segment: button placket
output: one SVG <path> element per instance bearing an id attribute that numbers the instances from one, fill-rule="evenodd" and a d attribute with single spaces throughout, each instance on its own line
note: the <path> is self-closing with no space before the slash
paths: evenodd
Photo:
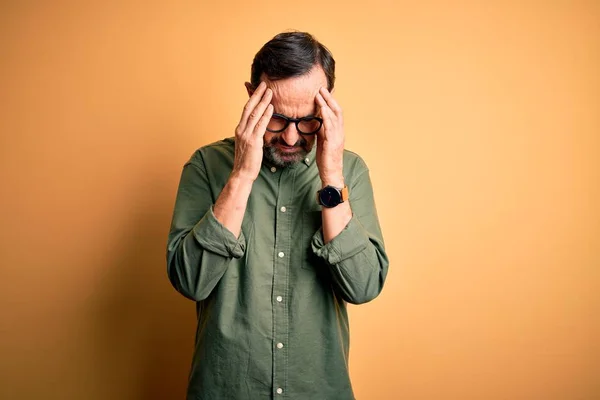
<path id="1" fill-rule="evenodd" d="M 278 395 L 282 394 L 288 378 L 287 363 L 287 349 L 284 345 L 288 339 L 288 312 L 288 304 L 282 300 L 288 297 L 289 271 L 291 259 L 291 242 L 293 209 L 290 204 L 293 197 L 294 180 L 295 176 L 293 168 L 283 168 L 279 173 L 277 197 L 275 208 L 276 217 L 275 230 L 275 247 L 273 277 L 273 292 L 278 294 L 275 298 L 277 306 L 273 308 L 273 335 L 272 339 L 273 359 L 273 387 Z"/>

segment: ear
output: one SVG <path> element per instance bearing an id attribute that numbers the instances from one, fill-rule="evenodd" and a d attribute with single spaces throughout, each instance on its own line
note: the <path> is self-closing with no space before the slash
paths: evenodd
<path id="1" fill-rule="evenodd" d="M 255 89 L 251 83 L 249 82 L 245 82 L 245 86 L 247 90 L 249 97 L 251 97 L 255 90 Z"/>

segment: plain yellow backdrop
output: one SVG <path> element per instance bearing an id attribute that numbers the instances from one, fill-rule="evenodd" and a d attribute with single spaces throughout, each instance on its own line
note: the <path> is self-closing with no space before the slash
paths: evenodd
<path id="1" fill-rule="evenodd" d="M 275 34 L 288 29 L 308 30 L 330 48 L 338 62 L 336 96 L 345 113 L 347 148 L 360 153 L 370 167 L 378 209 L 391 262 L 387 284 L 380 298 L 364 306 L 351 306 L 351 372 L 358 400 L 591 400 L 600 398 L 600 4 L 596 1 L 424 1 L 260 1 L 65 2 L 7 1 L 0 4 L 0 181 L 2 188 L 0 211 L 0 399 L 183 399 L 191 357 L 195 325 L 194 305 L 172 290 L 166 276 L 165 244 L 181 167 L 196 148 L 232 134 L 247 97 L 244 87 L 255 52 Z"/>

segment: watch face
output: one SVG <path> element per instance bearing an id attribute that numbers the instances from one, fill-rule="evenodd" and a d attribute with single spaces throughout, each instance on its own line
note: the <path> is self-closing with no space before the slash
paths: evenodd
<path id="1" fill-rule="evenodd" d="M 332 187 L 327 186 L 320 191 L 319 196 L 321 204 L 326 207 L 334 207 L 341 203 L 341 197 L 340 192 L 336 189 Z"/>

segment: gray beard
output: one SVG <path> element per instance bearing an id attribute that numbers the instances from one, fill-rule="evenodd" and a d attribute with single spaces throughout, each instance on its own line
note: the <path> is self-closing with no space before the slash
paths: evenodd
<path id="1" fill-rule="evenodd" d="M 275 146 L 281 141 L 281 136 L 274 136 L 270 142 L 263 145 L 263 153 L 264 157 L 268 162 L 277 167 L 282 168 L 288 167 L 296 164 L 303 160 L 311 149 L 306 150 L 308 147 L 306 139 L 300 137 L 295 146 L 296 146 L 299 151 L 292 156 L 287 153 L 285 159 Z"/>
<path id="2" fill-rule="evenodd" d="M 304 159 L 308 153 L 305 149 L 301 148 L 298 152 L 291 157 L 287 156 L 285 160 L 275 147 L 271 145 L 264 145 L 263 150 L 264 158 L 271 164 L 277 167 L 282 168 L 288 167 L 294 165 L 298 163 Z"/>

